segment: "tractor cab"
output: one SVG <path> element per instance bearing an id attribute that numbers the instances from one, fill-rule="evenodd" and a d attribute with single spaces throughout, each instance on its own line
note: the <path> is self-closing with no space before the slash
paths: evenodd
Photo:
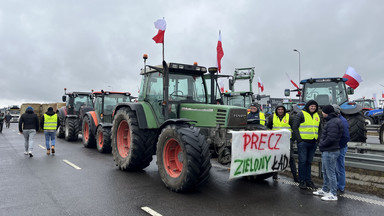
<path id="1" fill-rule="evenodd" d="M 102 91 L 93 92 L 94 104 L 94 108 L 96 113 L 98 114 L 97 117 L 99 120 L 98 122 L 102 123 L 106 122 L 107 123 L 112 123 L 112 115 L 115 108 L 117 104 L 122 103 L 130 102 L 131 98 L 131 94 L 128 92 L 118 92 L 106 91 L 100 90 Z"/>
<path id="2" fill-rule="evenodd" d="M 376 101 L 372 99 L 368 99 L 363 98 L 359 99 L 354 100 L 355 103 L 362 106 L 362 108 L 364 112 L 376 109 L 375 102 Z"/>
<path id="3" fill-rule="evenodd" d="M 62 96 L 62 101 L 65 102 L 66 102 L 66 106 L 67 114 L 70 115 L 79 115 L 82 108 L 89 107 L 93 107 L 93 103 L 91 97 L 90 98 L 91 92 L 66 92 L 66 89 L 64 89 L 65 91 L 65 95 Z"/>

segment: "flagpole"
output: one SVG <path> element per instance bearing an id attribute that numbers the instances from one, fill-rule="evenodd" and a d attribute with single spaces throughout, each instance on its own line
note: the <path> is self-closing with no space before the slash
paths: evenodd
<path id="1" fill-rule="evenodd" d="M 162 54 L 163 62 L 165 58 L 164 55 L 164 42 L 163 40 L 162 47 Z"/>

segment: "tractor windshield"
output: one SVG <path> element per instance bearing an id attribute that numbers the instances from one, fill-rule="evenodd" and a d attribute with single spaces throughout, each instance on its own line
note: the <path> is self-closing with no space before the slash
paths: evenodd
<path id="1" fill-rule="evenodd" d="M 225 104 L 229 105 L 238 106 L 242 107 L 249 108 L 252 101 L 252 99 L 251 95 L 241 96 L 243 95 L 236 95 L 234 96 L 226 96 L 225 99 Z"/>
<path id="2" fill-rule="evenodd" d="M 356 102 L 355 100 L 356 104 L 360 105 L 364 108 L 373 109 L 375 109 L 375 105 L 373 100 L 356 100 Z"/>
<path id="3" fill-rule="evenodd" d="M 104 113 L 105 115 L 112 114 L 113 109 L 115 108 L 117 104 L 126 102 L 130 102 L 130 96 L 123 94 L 109 94 L 104 97 Z"/>
<path id="4" fill-rule="evenodd" d="M 330 104 L 335 104 L 340 105 L 346 101 L 348 101 L 347 94 L 345 90 L 345 86 L 344 82 L 315 82 L 311 83 L 305 83 L 303 95 L 303 100 L 304 102 L 308 102 L 310 100 L 314 100 L 320 105 L 318 106 L 322 106 Z"/>
<path id="5" fill-rule="evenodd" d="M 170 80 L 169 85 L 169 96 L 170 100 L 174 101 L 197 102 L 205 103 L 206 102 L 206 98 L 204 86 L 204 82 L 201 76 L 196 76 L 177 74 L 170 74 L 169 76 Z"/>
<path id="6" fill-rule="evenodd" d="M 68 102 L 71 103 L 73 103 L 73 106 L 75 111 L 78 112 L 82 106 L 85 107 L 94 106 L 91 104 L 93 104 L 89 96 L 90 95 L 77 95 L 77 97 L 73 98 L 72 96 Z M 73 101 L 71 100 L 72 98 L 73 100 Z"/>

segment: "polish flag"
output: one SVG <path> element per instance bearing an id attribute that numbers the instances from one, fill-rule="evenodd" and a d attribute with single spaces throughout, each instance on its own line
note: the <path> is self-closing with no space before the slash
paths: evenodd
<path id="1" fill-rule="evenodd" d="M 258 88 L 262 89 L 261 90 L 262 93 L 264 91 L 264 87 L 263 83 L 260 78 L 259 76 L 258 79 Z"/>
<path id="2" fill-rule="evenodd" d="M 224 81 L 221 80 L 219 83 L 220 91 L 222 93 L 224 93 L 225 90 L 224 85 Z"/>
<path id="3" fill-rule="evenodd" d="M 158 19 L 155 23 L 154 21 L 155 28 L 158 29 L 158 34 L 152 38 L 156 43 L 164 43 L 164 36 L 166 28 L 166 21 L 163 19 Z"/>
<path id="4" fill-rule="evenodd" d="M 356 72 L 354 68 L 350 67 L 349 66 L 346 72 L 343 77 L 343 78 L 347 78 L 349 80 L 345 83 L 349 86 L 354 89 L 356 89 L 363 80 L 362 79 L 360 75 Z"/>
<path id="5" fill-rule="evenodd" d="M 384 90 L 382 90 L 382 98 L 384 98 Z"/>
<path id="6" fill-rule="evenodd" d="M 287 72 L 286 75 L 287 77 L 293 85 L 298 89 L 299 89 L 299 86 L 292 80 L 288 74 Z"/>
<path id="7" fill-rule="evenodd" d="M 223 49 L 222 46 L 221 31 L 219 31 L 219 36 L 217 46 L 217 59 L 218 71 L 221 72 L 221 60 L 224 55 Z"/>

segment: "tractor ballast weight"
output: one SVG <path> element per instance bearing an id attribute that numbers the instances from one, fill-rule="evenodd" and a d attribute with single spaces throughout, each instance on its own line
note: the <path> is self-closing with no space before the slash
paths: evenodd
<path id="1" fill-rule="evenodd" d="M 117 105 L 115 111 L 112 130 L 112 152 L 116 165 L 122 170 L 141 170 L 148 166 L 152 159 L 152 155 L 156 154 L 159 173 L 163 182 L 170 190 L 178 192 L 190 190 L 201 184 L 209 177 L 210 163 L 210 150 L 214 150 L 219 156 L 219 162 L 224 163 L 230 162 L 231 135 L 227 130 L 239 130 L 247 128 L 247 109 L 240 107 L 209 104 L 206 83 L 204 76 L 207 72 L 206 68 L 201 66 L 172 63 L 167 63 L 163 61 L 162 65 L 158 66 L 145 65 L 141 72 L 142 78 L 138 103 L 122 103 Z"/>
<path id="2" fill-rule="evenodd" d="M 58 110 L 58 114 L 60 123 L 60 125 L 56 133 L 57 137 L 64 138 L 68 141 L 76 141 L 81 130 L 82 116 L 87 112 L 93 109 L 93 105 L 90 96 L 92 92 L 66 92 L 66 87 L 64 90 L 64 94 L 61 101 L 66 102 L 66 106 L 63 107 Z"/>
<path id="3" fill-rule="evenodd" d="M 361 105 L 359 105 L 354 102 L 348 102 L 348 95 L 354 93 L 354 91 L 351 87 L 346 88 L 345 82 L 349 79 L 337 77 L 332 77 L 330 78 L 312 78 L 303 80 L 299 83 L 303 86 L 299 91 L 300 98 L 300 102 L 295 105 L 292 113 L 296 113 L 303 109 L 306 103 L 310 100 L 315 100 L 319 104 L 320 110 L 324 106 L 330 104 L 335 104 L 339 106 L 341 110 L 341 114 L 348 120 L 349 126 L 350 136 L 350 140 L 356 142 L 365 142 L 367 138 L 367 132 Z M 285 96 L 289 96 L 290 89 L 285 89 Z"/>

